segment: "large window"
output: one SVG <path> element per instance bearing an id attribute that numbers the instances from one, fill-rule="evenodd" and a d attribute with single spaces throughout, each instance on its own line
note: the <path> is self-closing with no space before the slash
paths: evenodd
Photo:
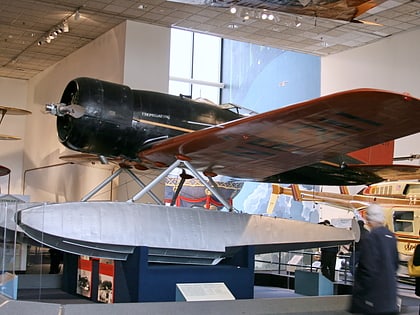
<path id="1" fill-rule="evenodd" d="M 201 98 L 205 98 L 217 104 L 220 102 L 220 90 L 224 85 L 220 83 L 221 59 L 221 38 L 213 36 L 176 29 L 171 29 L 170 75 L 169 93 L 175 95 L 181 94 L 190 96 L 194 99 Z"/>

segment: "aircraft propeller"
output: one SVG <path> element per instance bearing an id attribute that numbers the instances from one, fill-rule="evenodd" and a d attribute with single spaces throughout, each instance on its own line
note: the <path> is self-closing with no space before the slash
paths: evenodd
<path id="1" fill-rule="evenodd" d="M 74 104 L 67 105 L 62 103 L 54 104 L 56 103 L 52 103 L 50 104 L 46 104 L 45 107 L 45 112 L 51 114 L 55 116 L 63 116 L 68 115 L 73 117 L 74 118 L 78 118 L 82 117 L 85 113 L 85 108 L 80 105 Z"/>

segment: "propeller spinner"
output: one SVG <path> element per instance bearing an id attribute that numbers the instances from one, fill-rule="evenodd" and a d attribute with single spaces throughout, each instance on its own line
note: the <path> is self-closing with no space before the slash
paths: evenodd
<path id="1" fill-rule="evenodd" d="M 52 103 L 50 104 L 46 104 L 45 107 L 45 112 L 51 114 L 55 116 L 63 116 L 68 115 L 73 117 L 74 118 L 78 118 L 82 117 L 85 113 L 85 108 L 81 106 L 76 104 L 72 104 L 68 105 L 62 103 L 54 104 L 56 103 Z"/>

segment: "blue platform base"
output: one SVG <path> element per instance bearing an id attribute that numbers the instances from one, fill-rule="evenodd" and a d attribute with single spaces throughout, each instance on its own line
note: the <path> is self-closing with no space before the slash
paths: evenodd
<path id="1" fill-rule="evenodd" d="M 254 292 L 254 247 L 250 246 L 236 247 L 235 254 L 230 258 L 225 259 L 215 266 L 148 263 L 148 247 L 139 247 L 135 249 L 134 253 L 129 255 L 127 261 L 114 261 L 114 290 L 113 303 L 138 302 L 157 302 L 176 301 L 176 284 L 183 283 L 212 283 L 219 282 L 224 283 L 236 299 L 252 299 Z M 63 290 L 72 294 L 76 294 L 77 270 L 77 255 L 65 254 L 63 277 Z M 96 301 L 99 281 L 98 262 L 93 260 L 91 285 L 92 293 L 92 300 Z"/>
<path id="2" fill-rule="evenodd" d="M 299 294 L 311 296 L 315 296 L 332 295 L 334 294 L 334 286 L 332 282 L 320 273 L 297 270 L 295 273 L 295 292 Z"/>
<path id="3" fill-rule="evenodd" d="M 253 299 L 254 273 L 254 251 L 253 247 L 246 246 L 239 248 L 233 257 L 225 260 L 214 266 L 183 265 L 165 264 L 148 264 L 148 247 L 139 247 L 135 251 L 126 261 L 115 261 L 115 283 L 114 302 L 149 302 L 172 301 L 176 301 L 176 283 L 198 283 L 221 282 L 227 286 L 236 299 Z"/>

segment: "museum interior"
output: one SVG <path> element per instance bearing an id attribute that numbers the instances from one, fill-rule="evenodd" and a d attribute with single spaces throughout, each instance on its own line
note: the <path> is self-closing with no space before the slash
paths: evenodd
<path id="1" fill-rule="evenodd" d="M 420 2 L 411 0 L 360 1 L 332 0 L 327 4 L 311 0 L 264 1 L 190 0 L 24 0 L 0 2 L 0 231 L 1 235 L 0 314 L 113 314 L 117 312 L 143 314 L 348 314 L 355 275 L 354 249 L 362 236 L 357 221 L 366 220 L 368 204 L 377 203 L 382 207 L 385 226 L 395 235 L 398 255 L 397 300 L 400 314 L 419 314 L 420 299 L 416 294 L 415 278 L 409 268 L 420 234 L 420 151 L 420 111 L 413 107 L 420 106 Z M 324 248 L 335 248 L 334 271 L 328 277 L 324 272 L 322 258 Z"/>

